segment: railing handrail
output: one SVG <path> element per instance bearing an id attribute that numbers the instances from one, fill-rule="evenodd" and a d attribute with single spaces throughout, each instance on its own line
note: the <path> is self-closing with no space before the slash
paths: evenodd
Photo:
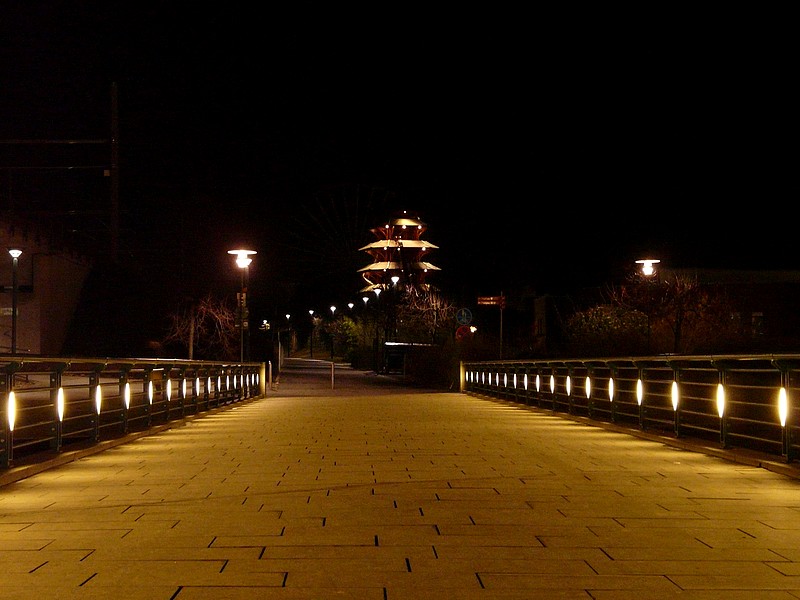
<path id="1" fill-rule="evenodd" d="M 466 361 L 461 363 L 461 392 L 485 395 L 603 420 L 625 423 L 644 429 L 669 430 L 676 436 L 689 436 L 707 439 L 717 438 L 722 447 L 738 446 L 781 456 L 788 462 L 800 455 L 798 430 L 800 413 L 793 400 L 800 397 L 800 353 L 774 353 L 770 354 L 726 354 L 561 358 L 483 361 Z"/>
<path id="2" fill-rule="evenodd" d="M 267 377 L 267 364 L 258 362 L 216 361 L 169 358 L 45 357 L 26 355 L 0 355 L 0 468 L 9 468 L 16 454 L 32 454 L 46 450 L 59 452 L 72 442 L 95 443 L 103 438 L 118 437 L 136 429 L 147 429 L 155 423 L 165 423 L 228 404 L 265 395 L 267 382 L 271 381 L 271 366 Z"/>

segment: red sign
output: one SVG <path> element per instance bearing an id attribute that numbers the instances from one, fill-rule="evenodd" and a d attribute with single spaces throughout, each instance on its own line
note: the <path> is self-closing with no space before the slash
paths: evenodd
<path id="1" fill-rule="evenodd" d="M 501 309 L 505 308 L 506 301 L 505 296 L 490 296 L 486 297 L 477 297 L 477 305 L 491 305 L 500 306 Z"/>

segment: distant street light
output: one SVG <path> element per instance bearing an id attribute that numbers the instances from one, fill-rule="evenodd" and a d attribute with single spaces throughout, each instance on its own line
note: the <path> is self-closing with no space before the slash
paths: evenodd
<path id="1" fill-rule="evenodd" d="M 333 328 L 331 328 L 330 333 L 330 347 L 331 363 L 334 359 L 334 337 Z M 336 310 L 336 306 L 332 305 L 330 308 L 332 316 L 332 321 Z"/>
<path id="2" fill-rule="evenodd" d="M 22 253 L 21 249 L 11 248 L 8 251 L 12 258 L 12 322 L 11 345 L 11 354 L 16 354 L 17 330 L 17 299 L 18 287 L 17 282 L 18 260 Z"/>
<path id="3" fill-rule="evenodd" d="M 236 255 L 236 264 L 241 270 L 241 291 L 238 295 L 237 302 L 238 323 L 240 331 L 240 361 L 244 362 L 249 359 L 249 326 L 247 302 L 247 289 L 249 277 L 249 266 L 252 261 L 251 255 L 257 254 L 256 251 L 244 249 L 237 249 L 233 250 L 229 250 L 227 254 Z"/>
<path id="4" fill-rule="evenodd" d="M 315 321 L 313 316 L 315 311 L 312 309 L 308 311 L 311 318 L 312 324 L 311 334 L 310 339 L 310 358 L 313 359 L 313 343 L 314 339 Z"/>
<path id="5" fill-rule="evenodd" d="M 654 265 L 660 263 L 660 259 L 642 259 L 634 261 L 638 264 L 641 264 L 641 271 L 643 275 L 647 277 L 651 277 L 655 272 Z"/>

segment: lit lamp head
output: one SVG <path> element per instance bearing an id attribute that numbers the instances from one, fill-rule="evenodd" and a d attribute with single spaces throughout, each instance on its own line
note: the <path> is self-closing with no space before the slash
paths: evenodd
<path id="1" fill-rule="evenodd" d="M 14 248 L 10 248 L 8 251 L 10 255 L 13 259 L 17 259 L 21 256 L 22 252 L 22 250 Z"/>
<path id="2" fill-rule="evenodd" d="M 250 258 L 250 255 L 254 255 L 258 253 L 252 250 L 242 249 L 238 249 L 234 250 L 229 250 L 227 254 L 236 255 L 236 263 L 238 267 L 243 269 L 248 267 L 252 263 L 252 258 Z"/>
<path id="3" fill-rule="evenodd" d="M 656 259 L 643 259 L 635 261 L 637 264 L 641 264 L 641 271 L 644 276 L 649 277 L 653 275 L 655 271 L 654 265 L 660 263 L 660 260 Z"/>

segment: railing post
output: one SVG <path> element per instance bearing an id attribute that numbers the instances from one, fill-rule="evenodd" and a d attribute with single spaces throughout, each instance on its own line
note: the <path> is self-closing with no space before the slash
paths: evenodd
<path id="1" fill-rule="evenodd" d="M 50 448 L 57 452 L 61 451 L 63 440 L 63 424 L 61 416 L 59 413 L 59 403 L 61 399 L 59 397 L 61 391 L 63 367 L 50 372 L 49 380 L 50 399 L 53 410 L 53 436 L 50 443 Z"/>
<path id="2" fill-rule="evenodd" d="M 639 427 L 641 430 L 645 430 L 646 414 L 645 415 L 646 409 L 644 399 L 645 399 L 644 392 L 644 382 L 646 377 L 646 373 L 644 367 L 639 367 L 637 374 L 637 391 L 638 417 Z"/>
<path id="3" fill-rule="evenodd" d="M 728 447 L 728 432 L 729 426 L 728 415 L 726 381 L 726 369 L 723 367 L 719 367 L 719 384 L 717 390 L 717 401 L 718 407 L 720 435 L 720 444 L 723 449 Z M 720 393 L 723 396 L 720 398 Z"/>
<path id="4" fill-rule="evenodd" d="M 99 377 L 99 371 L 95 369 L 89 376 L 89 381 L 90 403 L 95 403 L 95 407 L 93 420 L 94 430 L 93 438 L 95 442 L 98 442 L 100 438 L 100 410 L 97 404 L 97 399 L 100 388 Z"/>
<path id="5" fill-rule="evenodd" d="M 182 366 L 179 370 L 178 393 L 178 397 L 180 408 L 180 412 L 182 419 L 186 414 L 186 368 Z"/>
<path id="6" fill-rule="evenodd" d="M 573 373 L 573 367 L 569 366 L 567 370 L 565 387 L 567 395 L 567 401 L 568 405 L 567 409 L 569 415 L 574 413 L 574 404 L 573 397 L 574 393 L 573 386 L 574 388 Z"/>
<path id="7" fill-rule="evenodd" d="M 146 398 L 145 414 L 147 415 L 147 425 L 149 428 L 152 424 L 152 415 L 153 409 L 152 405 L 154 400 L 154 394 L 153 371 L 153 367 L 149 367 L 144 371 L 143 382 L 143 393 Z"/>
<path id="8" fill-rule="evenodd" d="M 10 413 L 12 409 L 10 405 L 13 388 L 13 382 L 14 364 L 8 366 L 6 371 L 0 379 L 0 398 L 4 400 L 4 405 L 3 409 L 0 413 L 3 422 L 1 430 L 2 432 L 2 446 L 0 446 L 2 454 L 0 465 L 4 468 L 8 468 L 13 460 L 13 428 L 10 422 Z"/>
<path id="9" fill-rule="evenodd" d="M 615 398 L 616 392 L 616 384 L 618 372 L 618 368 L 615 366 L 610 366 L 609 370 L 608 391 L 608 396 L 610 404 L 612 423 L 616 423 L 618 419 L 617 414 L 617 403 Z"/>
<path id="10" fill-rule="evenodd" d="M 123 365 L 120 372 L 118 382 L 119 397 L 120 397 L 123 405 L 122 408 L 122 432 L 127 434 L 128 430 L 130 392 L 128 382 L 128 376 L 130 368 L 130 365 Z"/>

